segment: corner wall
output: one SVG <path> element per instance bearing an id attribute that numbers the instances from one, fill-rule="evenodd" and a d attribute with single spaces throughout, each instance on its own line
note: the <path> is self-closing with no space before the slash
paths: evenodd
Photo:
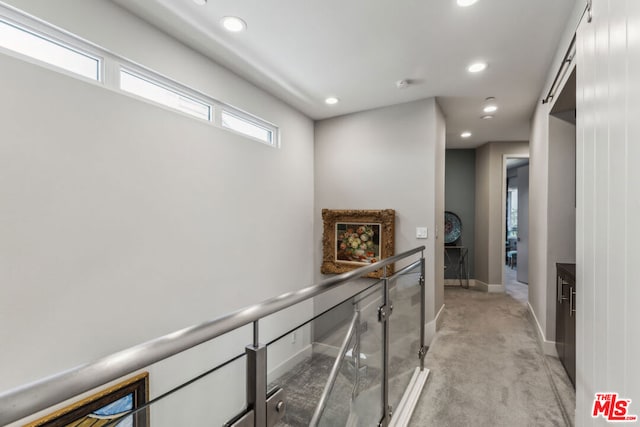
<path id="1" fill-rule="evenodd" d="M 555 342 L 556 311 L 556 263 L 575 263 L 576 257 L 576 174 L 576 126 L 550 115 L 549 123 L 548 192 L 547 223 L 548 235 L 547 239 L 548 247 L 546 258 L 547 307 L 552 308 L 547 310 L 547 324 L 554 327 L 547 327 L 547 339 Z"/>
<path id="2" fill-rule="evenodd" d="M 552 104 L 541 105 L 536 109 L 532 122 L 530 184 L 530 264 L 529 303 L 535 315 L 548 354 L 555 354 L 556 299 L 556 262 L 575 262 L 575 148 L 575 127 L 551 115 Z"/>
<path id="3" fill-rule="evenodd" d="M 550 203 L 549 187 L 555 185 L 550 179 L 550 126 L 549 115 L 556 100 L 545 104 L 541 103 L 548 91 L 564 58 L 565 53 L 569 46 L 586 5 L 586 1 L 576 0 L 573 12 L 566 26 L 566 30 L 558 46 L 557 52 L 546 77 L 546 83 L 537 103 L 531 120 L 530 155 L 530 193 L 529 300 L 530 309 L 538 323 L 537 327 L 547 353 L 555 355 L 555 278 L 549 284 L 552 274 L 549 270 L 553 261 L 549 260 L 550 247 L 549 236 L 555 226 L 549 227 Z M 560 81 L 559 88 L 563 86 L 566 81 Z M 570 76 L 569 71 L 564 80 Z"/>
<path id="4" fill-rule="evenodd" d="M 529 154 L 529 142 L 490 142 L 476 149 L 476 163 L 475 216 L 476 220 L 475 229 L 475 259 L 476 279 L 496 289 L 503 285 L 502 278 L 504 263 L 503 255 L 505 238 L 502 223 L 504 208 L 503 204 L 504 180 L 503 155 L 510 155 L 525 156 Z"/>
<path id="5" fill-rule="evenodd" d="M 339 117 L 316 122 L 315 133 L 315 208 L 316 276 L 320 278 L 322 228 L 321 209 L 396 209 L 395 254 L 425 244 L 427 307 L 427 322 L 432 321 L 443 303 L 443 243 L 442 236 L 444 209 L 444 165 L 445 139 L 444 118 L 435 99 L 429 99 Z M 415 234 L 417 226 L 426 226 L 429 230 L 429 236 L 427 240 L 416 239 Z"/>

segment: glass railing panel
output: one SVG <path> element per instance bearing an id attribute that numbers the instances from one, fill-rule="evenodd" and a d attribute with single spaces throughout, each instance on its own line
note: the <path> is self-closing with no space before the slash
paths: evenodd
<path id="1" fill-rule="evenodd" d="M 390 284 L 390 299 L 393 305 L 393 312 L 390 317 L 389 374 L 389 404 L 393 410 L 397 408 L 406 389 L 409 384 L 416 367 L 419 367 L 420 331 L 421 308 L 420 265 L 401 275 Z"/>
<path id="2" fill-rule="evenodd" d="M 246 367 L 245 344 L 251 343 L 251 326 L 240 328 L 218 338 L 199 345 L 142 369 L 136 372 L 64 403 L 61 408 L 44 411 L 39 415 L 49 420 L 44 425 L 37 421 L 34 425 L 148 427 L 212 425 L 221 426 L 246 408 Z M 123 418 L 123 413 L 132 415 Z"/>
<path id="3" fill-rule="evenodd" d="M 149 426 L 162 427 L 211 425 L 221 426 L 246 409 L 246 355 L 239 355 L 220 366 L 209 370 L 172 390 L 158 390 L 154 385 L 153 379 L 157 374 L 151 365 L 148 370 L 148 389 L 138 391 L 126 396 L 110 405 L 99 408 L 91 414 L 68 425 L 112 427 L 144 427 Z M 149 394 L 149 399 L 141 398 L 145 393 Z M 127 411 L 124 416 L 120 411 L 123 407 Z"/>
<path id="4" fill-rule="evenodd" d="M 364 427 L 377 425 L 383 416 L 382 393 L 383 367 L 383 327 L 378 318 L 378 309 L 382 304 L 383 289 L 381 285 L 368 292 L 363 293 L 351 301 L 354 309 L 360 311 L 358 326 L 356 330 L 350 347 L 343 362 L 340 388 L 335 386 L 329 397 L 320 425 L 325 426 L 332 426 L 343 425 Z M 346 416 L 343 408 L 348 401 L 349 410 Z"/>
<path id="5" fill-rule="evenodd" d="M 357 394 L 355 380 L 359 380 L 359 394 L 377 385 L 375 405 L 367 408 L 367 412 L 381 413 L 381 399 L 380 382 L 373 384 L 369 377 L 381 378 L 381 325 L 368 313 L 377 311 L 377 307 L 359 316 L 359 322 L 353 321 L 356 308 L 381 297 L 381 288 L 379 285 L 374 289 L 349 299 L 327 311 L 285 335 L 269 343 L 267 349 L 268 389 L 282 387 L 286 393 L 286 414 L 278 425 L 283 426 L 296 426 L 309 425 L 322 397 L 336 359 L 343 348 L 345 356 L 340 360 L 334 385 L 329 394 L 325 395 L 326 403 L 318 425 L 345 425 L 351 416 Z M 359 361 L 355 361 L 357 336 L 361 341 L 361 357 Z M 342 348 L 347 334 L 353 322 L 353 333 L 346 347 Z M 359 369 L 358 379 L 354 371 L 357 364 Z M 356 299 L 366 298 L 356 304 Z"/>
<path id="6" fill-rule="evenodd" d="M 245 347 L 253 342 L 253 330 L 252 325 L 246 325 L 240 328 L 233 330 L 214 339 L 203 343 L 152 365 L 152 375 L 150 380 L 155 390 L 162 391 L 170 390 L 198 376 L 214 367 L 221 365 L 230 360 L 245 353 Z"/>
<path id="7" fill-rule="evenodd" d="M 234 361 L 170 395 L 165 400 L 161 400 L 151 406 L 150 416 L 154 427 L 185 425 L 213 425 L 220 426 L 242 412 L 246 407 L 246 356 L 242 355 Z"/>
<path id="8" fill-rule="evenodd" d="M 382 304 L 384 293 L 381 281 L 366 279 L 349 279 L 339 277 L 301 292 L 291 292 L 244 309 L 223 318 L 174 333 L 101 359 L 100 364 L 114 366 L 93 381 L 85 379 L 86 367 L 74 369 L 34 387 L 29 387 L 7 393 L 3 400 L 8 402 L 17 401 L 33 391 L 48 388 L 62 400 L 88 384 L 93 386 L 125 372 L 136 372 L 143 363 L 160 359 L 170 352 L 181 352 L 175 356 L 148 367 L 148 387 L 142 393 L 152 399 L 141 401 L 142 408 L 135 409 L 136 419 L 143 419 L 142 424 L 165 425 L 223 425 L 245 411 L 247 386 L 245 346 L 254 341 L 253 333 L 259 332 L 258 342 L 267 344 L 268 383 L 270 391 L 275 386 L 283 386 L 289 395 L 286 404 L 289 416 L 293 416 L 298 407 L 293 396 L 306 403 L 299 407 L 306 414 L 291 422 L 286 419 L 280 425 L 306 425 L 318 407 L 324 408 L 319 423 L 323 425 L 377 425 L 383 414 L 384 340 L 383 327 L 390 324 L 379 321 L 378 310 Z M 10 422 L 30 411 L 39 411 L 53 400 L 47 397 L 6 414 L 4 418 Z M 183 350 L 205 336 L 214 336 L 235 325 L 237 329 L 191 349 Z M 398 312 L 403 298 L 400 294 L 402 280 L 398 280 L 391 291 Z M 391 347 L 403 340 L 404 331 L 396 331 L 392 325 Z M 310 300 L 293 303 L 323 290 L 330 285 L 336 287 Z M 133 418 L 110 421 L 109 425 L 129 426 Z M 425 248 L 420 247 L 386 261 L 391 262 Z M 391 368 L 402 366 L 391 355 Z M 304 379 L 308 379 L 297 386 L 290 386 L 293 380 Z M 408 354 L 417 354 L 418 340 Z M 325 388 L 328 378 L 333 378 L 333 387 Z M 261 317 L 252 325 L 238 326 Z M 318 406 L 318 401 L 326 401 L 326 405 Z M 141 349 L 147 356 L 138 357 Z M 294 304 L 284 310 L 278 307 Z M 420 318 L 419 303 L 416 319 Z M 264 316 L 275 309 L 279 312 Z M 331 305 L 343 298 L 343 303 Z M 404 357 L 399 351 L 398 361 Z"/>

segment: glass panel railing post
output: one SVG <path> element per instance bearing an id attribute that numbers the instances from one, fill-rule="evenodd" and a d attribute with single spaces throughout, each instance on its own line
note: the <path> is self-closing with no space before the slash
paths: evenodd
<path id="1" fill-rule="evenodd" d="M 337 356 L 334 361 L 329 377 L 312 418 L 309 426 L 314 427 L 318 426 L 324 410 L 339 373 L 342 362 L 344 359 L 356 328 L 360 318 L 360 313 L 356 311 L 352 319 Z"/>
<path id="2" fill-rule="evenodd" d="M 358 321 L 356 325 L 355 334 L 354 346 L 352 350 L 352 355 L 354 370 L 354 384 L 352 392 L 352 402 L 357 397 L 360 380 L 360 368 L 361 346 L 361 339 L 360 302 L 356 302 L 354 306 L 354 311 L 358 318 Z"/>
<path id="3" fill-rule="evenodd" d="M 424 372 L 424 362 L 427 350 L 425 343 L 425 333 L 426 311 L 426 305 L 425 301 L 426 297 L 425 280 L 425 261 L 424 254 L 422 252 L 420 262 L 420 272 L 419 285 L 421 289 L 420 310 L 420 347 L 419 352 L 420 366 L 420 370 Z"/>
<path id="4" fill-rule="evenodd" d="M 391 410 L 389 406 L 389 347 L 390 339 L 389 316 L 391 315 L 392 305 L 389 296 L 389 279 L 387 276 L 387 269 L 385 265 L 384 271 L 383 286 L 383 303 L 379 311 L 379 317 L 383 324 L 383 362 L 382 367 L 383 371 L 382 386 L 382 400 L 383 416 L 379 426 L 386 427 L 389 423 L 391 416 Z"/>
<path id="5" fill-rule="evenodd" d="M 253 410 L 254 416 L 254 421 L 253 425 L 256 427 L 262 427 L 267 425 L 266 399 L 267 395 L 267 347 L 259 344 L 258 325 L 258 321 L 253 321 L 253 344 L 246 347 L 247 363 L 247 402 L 248 408 Z"/>

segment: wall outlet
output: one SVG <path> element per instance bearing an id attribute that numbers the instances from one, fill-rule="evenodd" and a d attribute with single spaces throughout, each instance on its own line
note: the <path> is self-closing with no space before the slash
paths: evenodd
<path id="1" fill-rule="evenodd" d="M 416 238 L 419 239 L 427 239 L 428 237 L 428 228 L 426 227 L 417 227 L 416 230 Z"/>
<path id="2" fill-rule="evenodd" d="M 294 344 L 296 343 L 297 337 L 297 331 L 294 331 L 291 335 L 291 343 Z"/>

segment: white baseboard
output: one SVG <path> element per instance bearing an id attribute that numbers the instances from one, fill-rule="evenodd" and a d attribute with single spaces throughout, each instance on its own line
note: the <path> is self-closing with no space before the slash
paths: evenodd
<path id="1" fill-rule="evenodd" d="M 539 344 L 542 349 L 544 354 L 551 356 L 558 357 L 558 354 L 556 348 L 556 341 L 548 341 L 545 336 L 540 324 L 530 303 L 527 303 L 528 308 L 529 318 L 536 332 L 537 339 Z"/>
<path id="2" fill-rule="evenodd" d="M 476 288 L 485 292 L 492 293 L 504 293 L 505 289 L 504 285 L 498 284 L 488 284 L 484 282 L 477 279 L 470 279 L 470 285 Z"/>
<path id="3" fill-rule="evenodd" d="M 418 366 L 415 370 L 410 382 L 405 391 L 397 408 L 395 408 L 389 426 L 392 427 L 407 427 L 428 377 L 429 373 L 429 369 L 424 369 L 422 372 Z"/>
<path id="4" fill-rule="evenodd" d="M 505 289 L 504 285 L 498 284 L 488 284 L 484 282 L 477 279 L 469 279 L 469 287 L 477 289 L 485 292 L 494 293 L 504 293 Z M 461 287 L 459 279 L 444 279 L 444 285 L 448 287 Z"/>
<path id="5" fill-rule="evenodd" d="M 442 314 L 444 310 L 445 305 L 443 304 L 440 308 L 434 319 L 431 321 L 426 323 L 425 328 L 425 345 L 430 346 L 431 343 L 437 332 L 441 326 L 443 317 Z"/>
<path id="6" fill-rule="evenodd" d="M 288 372 L 299 363 L 312 356 L 313 349 L 311 343 L 272 369 L 268 374 L 269 377 L 274 378 L 278 378 L 284 374 Z"/>

